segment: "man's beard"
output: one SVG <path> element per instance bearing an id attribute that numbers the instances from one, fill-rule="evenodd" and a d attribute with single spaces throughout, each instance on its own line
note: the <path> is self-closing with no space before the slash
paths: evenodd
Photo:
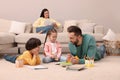
<path id="1" fill-rule="evenodd" d="M 77 47 L 78 46 L 79 40 L 77 38 L 75 42 L 72 43 Z"/>

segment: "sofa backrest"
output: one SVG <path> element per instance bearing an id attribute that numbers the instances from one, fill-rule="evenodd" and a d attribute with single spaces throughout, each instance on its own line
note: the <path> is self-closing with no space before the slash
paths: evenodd
<path id="1" fill-rule="evenodd" d="M 10 29 L 12 24 L 12 20 L 0 19 L 0 32 L 9 32 Z M 30 23 L 25 23 L 25 28 L 24 33 L 30 33 L 32 30 L 32 24 Z M 14 22 L 18 22 L 20 21 L 16 21 Z M 22 23 L 21 21 L 20 23 Z"/>

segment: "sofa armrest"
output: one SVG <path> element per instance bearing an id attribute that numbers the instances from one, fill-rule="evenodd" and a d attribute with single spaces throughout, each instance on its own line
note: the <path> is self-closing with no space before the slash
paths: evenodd
<path id="1" fill-rule="evenodd" d="M 26 23 L 25 29 L 25 33 L 31 33 L 32 31 L 32 24 L 28 23 Z"/>
<path id="2" fill-rule="evenodd" d="M 35 33 L 36 33 L 36 27 L 32 27 L 32 32 Z"/>

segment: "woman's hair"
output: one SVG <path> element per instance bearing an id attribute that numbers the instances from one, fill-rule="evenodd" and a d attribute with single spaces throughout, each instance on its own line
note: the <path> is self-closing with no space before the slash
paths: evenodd
<path id="1" fill-rule="evenodd" d="M 75 33 L 76 36 L 80 36 L 78 35 L 82 36 L 82 32 L 80 28 L 77 26 L 71 26 L 67 28 L 67 32 L 71 33 L 71 32 Z"/>
<path id="2" fill-rule="evenodd" d="M 31 50 L 41 45 L 41 41 L 37 38 L 30 38 L 27 42 L 25 46 L 26 50 Z"/>
<path id="3" fill-rule="evenodd" d="M 56 29 L 52 28 L 54 29 L 50 29 L 47 33 L 45 39 L 43 49 L 44 47 L 48 36 L 52 34 L 50 33 L 57 33 Z"/>
<path id="4" fill-rule="evenodd" d="M 41 17 L 45 18 L 43 17 L 45 17 L 44 14 L 47 10 L 49 13 L 49 10 L 45 8 L 44 8 L 41 13 L 40 16 Z M 48 18 L 49 18 L 49 17 L 48 16 Z"/>

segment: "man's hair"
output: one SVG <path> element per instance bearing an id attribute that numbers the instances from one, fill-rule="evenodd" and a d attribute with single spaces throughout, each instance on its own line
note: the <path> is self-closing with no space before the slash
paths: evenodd
<path id="1" fill-rule="evenodd" d="M 27 42 L 25 46 L 26 50 L 31 50 L 41 45 L 41 41 L 39 39 L 35 38 L 30 38 Z"/>
<path id="2" fill-rule="evenodd" d="M 78 35 L 82 36 L 82 32 L 80 28 L 77 26 L 70 26 L 67 28 L 67 32 L 71 33 L 71 32 L 75 33 L 76 36 L 80 36 Z"/>

